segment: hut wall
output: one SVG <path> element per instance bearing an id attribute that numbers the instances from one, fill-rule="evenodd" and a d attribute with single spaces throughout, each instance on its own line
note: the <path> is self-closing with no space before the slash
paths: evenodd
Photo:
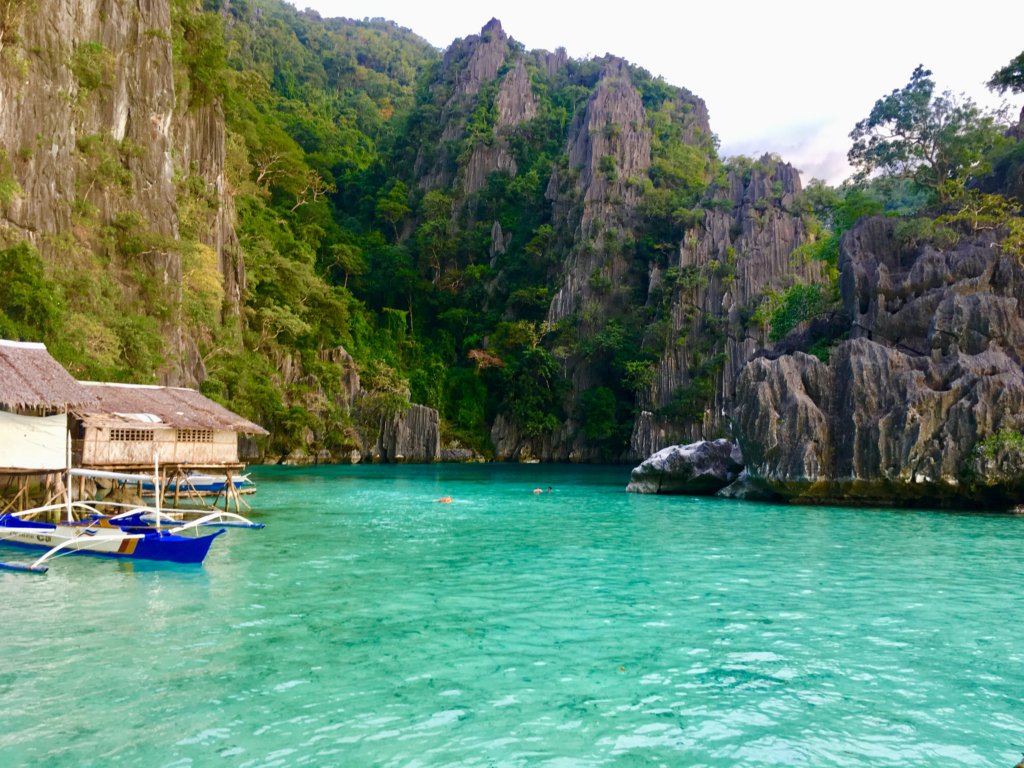
<path id="1" fill-rule="evenodd" d="M 81 443 L 81 465 L 94 467 L 113 466 L 153 467 L 154 456 L 163 464 L 178 464 L 209 465 L 234 464 L 238 462 L 237 436 L 234 432 L 227 431 L 194 429 L 190 430 L 107 427 L 86 427 L 84 437 Z"/>

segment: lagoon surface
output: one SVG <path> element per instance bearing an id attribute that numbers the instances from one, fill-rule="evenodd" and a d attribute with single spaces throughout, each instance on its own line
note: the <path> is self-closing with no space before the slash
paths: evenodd
<path id="1" fill-rule="evenodd" d="M 792 507 L 624 493 L 626 467 L 440 465 L 254 469 L 259 491 L 251 500 L 265 531 L 232 530 L 217 540 L 204 566 L 161 566 L 73 556 L 56 559 L 46 576 L 0 573 L 0 697 L 6 726 L 0 732 L 0 765 L 7 766 L 775 766 L 1014 766 L 1024 750 L 1024 517 L 846 508 Z M 3 546 L 0 557 L 25 560 L 22 551 Z"/>

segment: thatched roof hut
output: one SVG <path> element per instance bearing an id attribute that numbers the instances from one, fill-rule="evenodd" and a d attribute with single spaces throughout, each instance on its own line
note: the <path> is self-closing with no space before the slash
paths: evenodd
<path id="1" fill-rule="evenodd" d="M 208 429 L 252 435 L 268 435 L 267 431 L 259 425 L 240 416 L 206 397 L 196 390 L 182 387 L 88 382 L 80 382 L 95 402 L 87 407 L 74 409 L 89 425 L 122 426 L 136 426 L 141 422 L 180 429 Z"/>
<path id="2" fill-rule="evenodd" d="M 66 412 L 68 408 L 89 407 L 96 405 L 94 396 L 68 373 L 48 352 L 42 343 L 12 341 L 0 339 L 0 407 L 12 412 Z"/>
<path id="3" fill-rule="evenodd" d="M 178 387 L 82 382 L 95 404 L 72 410 L 77 423 L 74 430 L 76 455 L 81 465 L 87 467 L 122 468 L 151 466 L 156 458 L 163 466 L 189 467 L 220 467 L 239 466 L 237 435 L 267 435 L 267 431 L 260 426 L 234 413 L 192 389 Z"/>

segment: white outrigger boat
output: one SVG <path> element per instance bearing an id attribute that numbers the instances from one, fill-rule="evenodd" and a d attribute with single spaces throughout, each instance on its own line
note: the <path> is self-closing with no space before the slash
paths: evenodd
<path id="1" fill-rule="evenodd" d="M 161 493 L 156 493 L 154 506 L 72 501 L 68 490 L 70 482 L 66 485 L 65 502 L 18 512 L 10 512 L 0 515 L 0 542 L 46 551 L 29 565 L 0 562 L 0 569 L 44 573 L 49 569 L 44 563 L 57 555 L 80 554 L 181 563 L 202 563 L 213 541 L 229 527 L 264 528 L 263 523 L 255 523 L 238 514 L 216 510 L 185 519 L 187 513 L 168 514 L 160 508 Z M 68 477 L 97 477 L 127 482 L 153 482 L 159 488 L 159 472 L 157 467 L 153 476 L 137 475 L 77 469 L 68 469 Z M 65 519 L 53 523 L 40 521 L 32 518 L 61 516 Z M 200 529 L 213 526 L 220 529 L 212 533 L 200 534 Z M 105 514 L 99 510 L 110 508 L 114 514 Z"/>
<path id="2" fill-rule="evenodd" d="M 197 472 L 188 472 L 182 476 L 169 480 L 164 486 L 164 493 L 175 493 L 201 495 L 218 495 L 224 493 L 229 479 L 227 474 L 213 474 Z M 244 494 L 255 493 L 256 489 L 248 474 L 231 477 L 231 483 L 237 493 Z M 148 497 L 154 494 L 156 488 L 151 477 L 146 482 L 142 482 L 141 488 L 143 495 Z"/>

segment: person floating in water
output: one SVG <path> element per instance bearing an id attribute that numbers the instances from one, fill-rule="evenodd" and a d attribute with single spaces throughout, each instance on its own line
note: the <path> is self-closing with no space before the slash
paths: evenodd
<path id="1" fill-rule="evenodd" d="M 534 494 L 540 494 L 543 492 L 541 488 L 536 488 L 532 490 Z"/>
<path id="2" fill-rule="evenodd" d="M 445 496 L 445 497 L 438 498 L 437 503 L 443 503 L 448 504 L 452 503 L 452 497 L 450 496 Z"/>

